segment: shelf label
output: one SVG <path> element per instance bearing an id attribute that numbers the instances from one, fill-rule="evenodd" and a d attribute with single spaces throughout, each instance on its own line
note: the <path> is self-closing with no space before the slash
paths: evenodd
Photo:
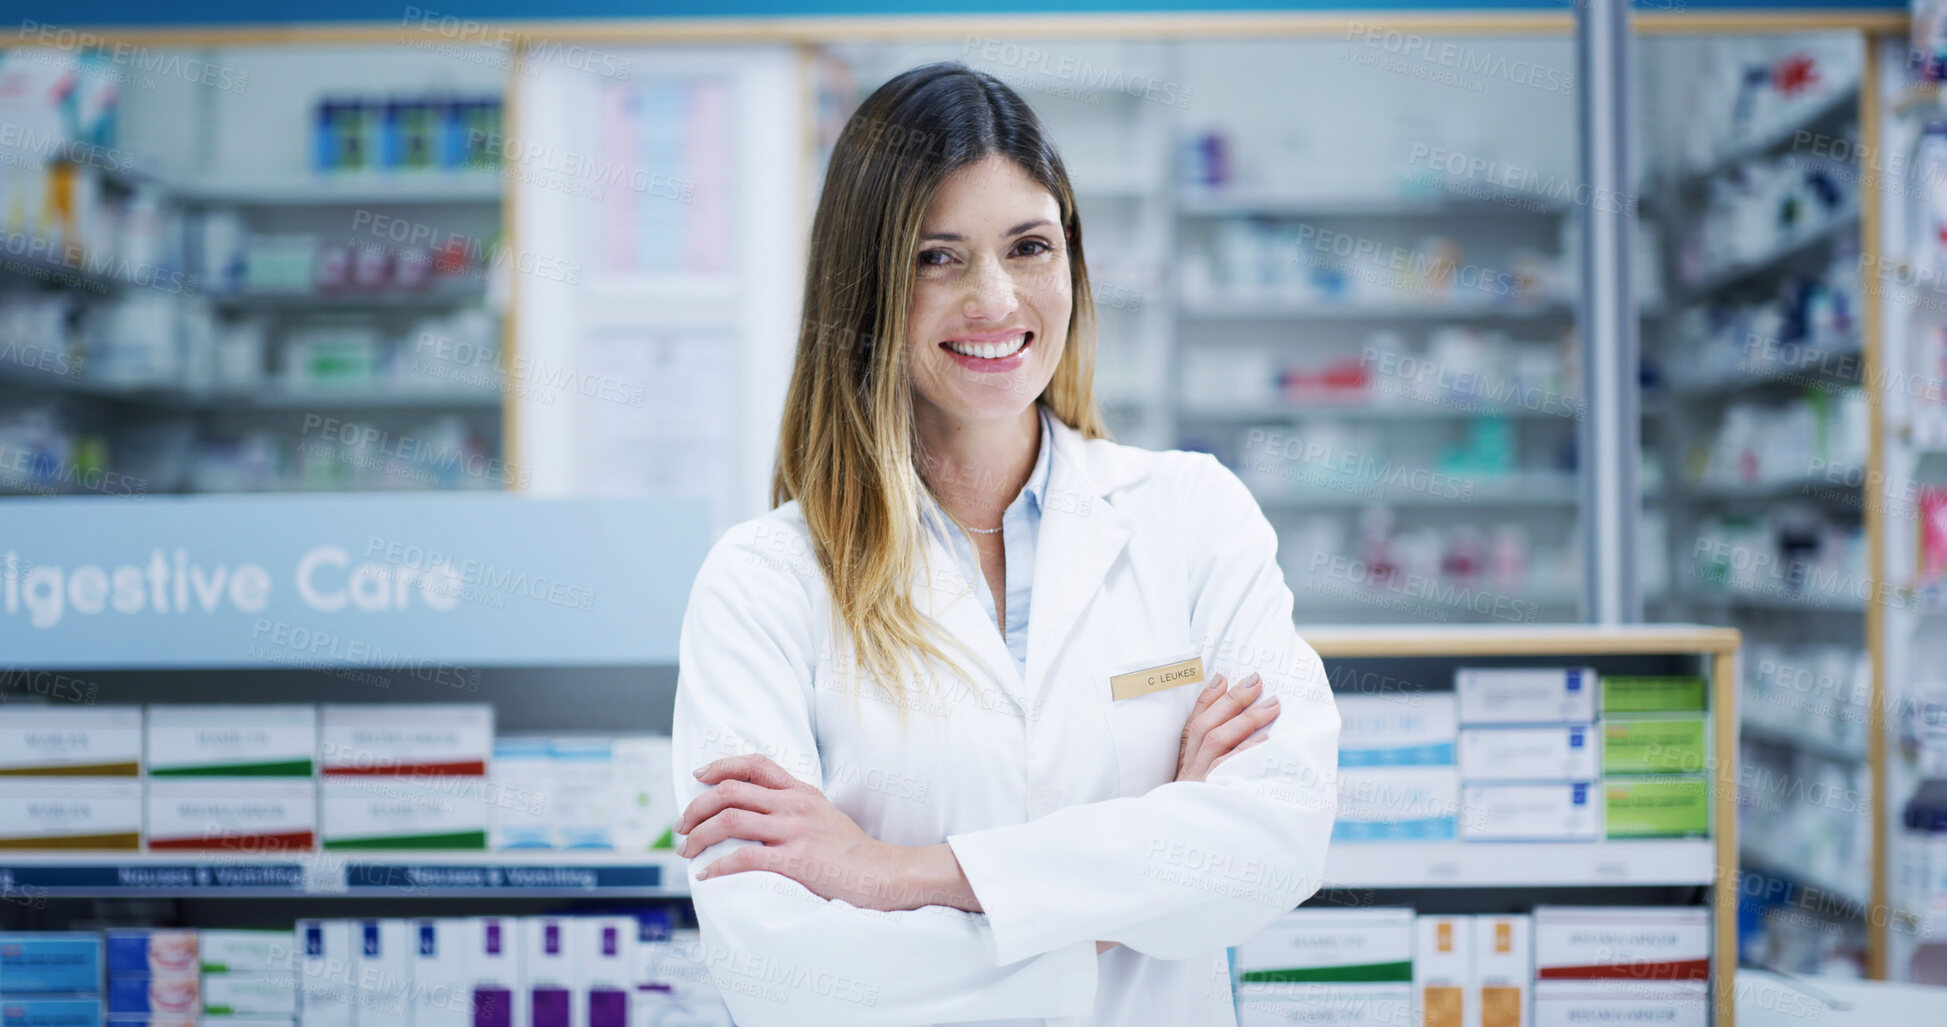
<path id="1" fill-rule="evenodd" d="M 187 863 L 80 866 L 12 866 L 0 871 L 0 892 L 54 892 L 83 891 L 97 893 L 167 891 L 277 891 L 299 894 L 305 890 L 305 869 L 297 864 L 195 864 Z"/>
<path id="2" fill-rule="evenodd" d="M 651 864 L 606 866 L 536 865 L 365 864 L 356 862 L 347 866 L 345 878 L 348 889 L 420 892 L 459 891 L 580 891 L 593 892 L 660 888 L 662 884 L 661 866 Z"/>

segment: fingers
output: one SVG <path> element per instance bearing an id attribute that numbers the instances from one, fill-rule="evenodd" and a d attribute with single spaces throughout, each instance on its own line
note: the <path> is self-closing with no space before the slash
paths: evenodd
<path id="1" fill-rule="evenodd" d="M 1277 718 L 1280 709 L 1278 698 L 1274 696 L 1262 703 L 1251 707 L 1205 734 L 1201 755 L 1210 760 L 1232 751 L 1237 745 Z"/>
<path id="2" fill-rule="evenodd" d="M 1234 717 L 1256 699 L 1262 688 L 1261 678 L 1254 672 L 1236 686 L 1228 689 L 1221 696 L 1214 698 L 1202 712 L 1193 717 L 1191 726 L 1193 738 L 1206 736 L 1210 730 Z"/>
<path id="3" fill-rule="evenodd" d="M 674 828 L 676 834 L 687 834 L 695 827 L 725 809 L 737 807 L 761 813 L 775 812 L 779 807 L 782 794 L 778 790 L 733 779 L 708 788 L 684 809 Z"/>
<path id="4" fill-rule="evenodd" d="M 1230 751 L 1217 757 L 1211 762 L 1210 767 L 1213 770 L 1227 760 L 1240 753 L 1260 745 L 1269 740 L 1269 735 L 1261 735 L 1247 740 Z"/>
<path id="5" fill-rule="evenodd" d="M 698 872 L 698 880 L 749 871 L 772 870 L 777 868 L 781 859 L 776 850 L 763 846 L 752 845 L 739 848 L 723 855 Z"/>
<path id="6" fill-rule="evenodd" d="M 705 820 L 686 836 L 679 851 L 686 859 L 699 854 L 720 841 L 735 838 L 768 844 L 786 841 L 789 835 L 786 824 L 778 818 L 766 814 L 738 808 L 730 808 L 717 813 Z"/>
<path id="7" fill-rule="evenodd" d="M 722 758 L 707 764 L 695 772 L 697 779 L 707 784 L 714 784 L 722 780 L 737 779 L 776 789 L 799 789 L 809 787 L 767 757 L 754 753 Z"/>
<path id="8" fill-rule="evenodd" d="M 1216 673 L 1198 697 L 1188 719 L 1192 721 L 1201 714 L 1220 696 L 1224 694 L 1226 681 L 1223 674 Z"/>

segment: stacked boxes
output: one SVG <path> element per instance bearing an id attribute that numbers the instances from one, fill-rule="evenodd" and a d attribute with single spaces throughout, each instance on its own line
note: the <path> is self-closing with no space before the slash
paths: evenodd
<path id="1" fill-rule="evenodd" d="M 1295 910 L 1236 949 L 1240 1027 L 1282 1024 L 1301 1018 L 1305 1023 L 1338 1027 L 1389 1027 L 1408 1022 L 1413 1005 L 1415 913 L 1410 909 L 1389 908 L 1358 910 Z"/>
<path id="2" fill-rule="evenodd" d="M 298 920 L 295 929 L 295 946 L 298 969 L 299 1027 L 352 1027 L 355 996 L 353 977 L 352 934 L 350 922 L 341 920 L 307 920 Z"/>
<path id="3" fill-rule="evenodd" d="M 1704 679 L 1693 676 L 1641 676 L 1607 678 L 1603 692 L 1604 782 L 1607 838 L 1657 838 L 1707 835 L 1709 828 L 1709 727 Z"/>
<path id="4" fill-rule="evenodd" d="M 409 988 L 412 1027 L 472 1027 L 472 983 L 468 972 L 469 954 L 473 941 L 472 921 L 458 918 L 426 919 L 413 920 L 409 925 L 411 937 Z"/>
<path id="5" fill-rule="evenodd" d="M 672 760 L 667 736 L 640 735 L 607 737 L 516 737 L 499 739 L 495 744 L 492 792 L 494 799 L 494 849 L 644 851 L 673 848 L 674 798 L 669 776 Z"/>
<path id="6" fill-rule="evenodd" d="M 1558 841 L 1598 839 L 1602 832 L 1595 728 L 1597 676 L 1591 668 L 1464 668 L 1456 672 L 1455 685 L 1461 724 L 1459 750 L 1463 805 L 1467 810 L 1465 837 L 1471 841 Z"/>
<path id="7" fill-rule="evenodd" d="M 298 1010 L 298 983 L 291 934 L 283 931 L 204 929 L 198 936 L 203 1027 L 292 1027 Z"/>
<path id="8" fill-rule="evenodd" d="M 137 929 L 107 931 L 104 941 L 107 973 L 107 1009 L 111 1027 L 192 1027 L 201 1007 L 199 939 L 195 929 Z"/>
<path id="9" fill-rule="evenodd" d="M 149 783 L 146 802 L 148 847 L 153 850 L 218 849 L 249 853 L 311 850 L 317 846 L 317 798 L 313 777 L 317 747 L 316 708 L 303 705 L 202 706 L 155 706 L 148 710 L 146 735 Z"/>
<path id="10" fill-rule="evenodd" d="M 466 928 L 468 963 L 465 970 L 471 1001 L 471 1027 L 528 1027 L 528 1004 L 524 1001 L 519 944 L 519 921 L 513 918 L 483 917 L 468 921 Z"/>
<path id="11" fill-rule="evenodd" d="M 733 1027 L 731 1014 L 711 979 L 699 934 L 696 929 L 672 929 L 666 920 L 645 917 L 640 921 L 635 954 L 637 964 L 635 992 L 632 998 L 630 1027 L 658 1027 L 662 1024 L 678 1023 L 691 1027 Z"/>
<path id="12" fill-rule="evenodd" d="M 1704 1027 L 1708 1020 L 1711 929 L 1708 910 L 1702 907 L 1543 907 L 1534 912 L 1535 973 L 1534 1002 L 1536 1027 L 1557 1027 L 1593 1023 L 1655 1023 L 1678 1027 Z"/>
<path id="13" fill-rule="evenodd" d="M 0 844 L 10 848 L 133 850 L 141 846 L 142 794 L 139 778 L 142 749 L 142 710 L 138 707 L 60 707 L 11 704 L 0 708 Z"/>
<path id="14" fill-rule="evenodd" d="M 1469 997 L 1477 1005 L 1479 1027 L 1528 1027 L 1532 1021 L 1530 999 L 1533 959 L 1531 918 L 1526 914 L 1475 915 L 1472 954 L 1474 960 Z"/>
<path id="15" fill-rule="evenodd" d="M 8 1027 L 101 1027 L 103 1009 L 100 995 L 102 976 L 101 940 L 97 934 L 76 932 L 0 933 L 0 1023 Z"/>
<path id="16" fill-rule="evenodd" d="M 1454 765 L 1456 723 L 1454 695 L 1443 693 L 1420 693 L 1397 696 L 1342 695 L 1336 699 L 1341 719 L 1337 817 L 1333 829 L 1334 842 L 1399 841 L 1449 841 L 1455 839 L 1461 801 L 1459 776 Z"/>
<path id="17" fill-rule="evenodd" d="M 491 817 L 486 775 L 493 748 L 493 708 L 487 704 L 363 705 L 326 705 L 321 712 L 322 801 L 320 806 L 324 849 L 406 849 L 485 850 Z"/>
<path id="18" fill-rule="evenodd" d="M 409 922 L 397 919 L 363 919 L 350 922 L 352 1002 L 352 1021 L 355 1027 L 408 1027 L 411 1021 L 412 951 L 409 942 Z"/>

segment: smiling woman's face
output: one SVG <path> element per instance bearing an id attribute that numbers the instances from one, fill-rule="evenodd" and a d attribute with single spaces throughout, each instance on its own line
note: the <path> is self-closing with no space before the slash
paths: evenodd
<path id="1" fill-rule="evenodd" d="M 939 187 L 923 222 L 908 322 L 908 354 L 917 403 L 948 424 L 1015 417 L 1036 400 L 1051 380 L 1065 345 L 1072 306 L 1069 260 L 1055 197 L 1010 159 L 994 155 L 956 171 Z"/>

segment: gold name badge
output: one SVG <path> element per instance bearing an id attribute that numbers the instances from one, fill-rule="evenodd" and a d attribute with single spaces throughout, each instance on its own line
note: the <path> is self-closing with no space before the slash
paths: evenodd
<path id="1" fill-rule="evenodd" d="M 1201 682 L 1205 676 L 1201 656 L 1194 657 L 1112 676 L 1110 680 L 1113 700 L 1118 701 L 1143 696 L 1182 686 Z"/>

